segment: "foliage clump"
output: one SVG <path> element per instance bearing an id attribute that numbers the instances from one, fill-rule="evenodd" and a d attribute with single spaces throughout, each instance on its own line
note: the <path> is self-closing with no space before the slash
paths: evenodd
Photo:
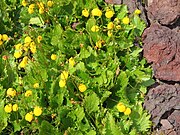
<path id="1" fill-rule="evenodd" d="M 44 134 L 93 135 L 99 134 L 106 135 L 119 135 L 127 134 L 132 135 L 143 134 L 147 134 L 151 126 L 150 117 L 142 107 L 147 86 L 153 84 L 151 68 L 146 65 L 146 61 L 141 56 L 142 49 L 140 37 L 145 27 L 145 23 L 140 19 L 139 15 L 141 11 L 137 9 L 133 14 L 128 14 L 128 9 L 126 5 L 108 5 L 101 0 L 38 0 L 25 0 L 17 1 L 11 0 L 8 2 L 4 1 L 1 3 L 0 16 L 6 15 L 8 21 L 14 19 L 12 23 L 8 23 L 9 27 L 6 24 L 6 18 L 3 18 L 3 32 L 8 34 L 0 43 L 0 100 L 0 132 L 5 133 Z M 20 11 L 17 15 L 9 16 L 11 13 L 2 8 L 3 3 L 11 12 L 13 7 Z M 15 21 L 18 21 L 17 27 L 13 27 Z"/>

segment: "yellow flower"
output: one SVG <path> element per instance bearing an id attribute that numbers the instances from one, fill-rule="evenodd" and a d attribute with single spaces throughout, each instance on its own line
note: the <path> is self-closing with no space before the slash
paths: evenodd
<path id="1" fill-rule="evenodd" d="M 118 103 L 117 106 L 116 106 L 119 112 L 125 112 L 126 108 L 122 103 Z"/>
<path id="2" fill-rule="evenodd" d="M 108 37 L 110 37 L 114 34 L 110 31 L 107 32 Z"/>
<path id="3" fill-rule="evenodd" d="M 42 113 L 42 108 L 38 106 L 35 107 L 33 112 L 35 116 L 40 116 Z"/>
<path id="4" fill-rule="evenodd" d="M 39 83 L 36 83 L 32 86 L 35 88 L 39 88 Z"/>
<path id="5" fill-rule="evenodd" d="M 14 88 L 9 88 L 7 91 L 7 96 L 12 96 L 12 97 L 16 96 L 16 90 L 12 89 Z"/>
<path id="6" fill-rule="evenodd" d="M 119 19 L 117 18 L 115 18 L 114 21 L 118 23 L 119 23 Z"/>
<path id="7" fill-rule="evenodd" d="M 2 36 L 2 40 L 5 41 L 9 40 L 8 39 L 8 38 L 7 34 L 3 34 Z"/>
<path id="8" fill-rule="evenodd" d="M 33 113 L 31 112 L 27 113 L 25 116 L 25 120 L 29 122 L 31 122 L 33 118 Z"/>
<path id="9" fill-rule="evenodd" d="M 86 17 L 90 16 L 89 15 L 89 11 L 87 9 L 83 9 L 85 10 L 82 10 L 82 15 Z"/>
<path id="10" fill-rule="evenodd" d="M 36 46 L 34 42 L 31 42 L 30 45 L 30 49 L 33 54 L 36 52 Z"/>
<path id="11" fill-rule="evenodd" d="M 19 65 L 19 67 L 24 68 L 26 67 L 27 63 L 23 61 L 21 61 Z"/>
<path id="12" fill-rule="evenodd" d="M 69 60 L 69 65 L 73 67 L 75 65 L 75 61 L 74 58 L 71 57 Z"/>
<path id="13" fill-rule="evenodd" d="M 131 113 L 131 109 L 130 108 L 126 108 L 125 112 L 124 110 L 124 115 L 130 115 Z"/>
<path id="14" fill-rule="evenodd" d="M 114 27 L 114 26 L 113 22 L 109 22 L 107 26 L 107 29 L 113 29 Z"/>
<path id="15" fill-rule="evenodd" d="M 23 46 L 23 50 L 27 52 L 29 48 L 25 46 Z"/>
<path id="16" fill-rule="evenodd" d="M 102 15 L 102 11 L 100 9 L 96 8 L 91 11 L 91 12 L 93 16 L 97 16 L 101 17 Z"/>
<path id="17" fill-rule="evenodd" d="M 20 44 L 15 45 L 15 49 L 18 50 L 20 50 L 22 48 L 22 44 L 18 43 Z"/>
<path id="18" fill-rule="evenodd" d="M 100 31 L 99 30 L 99 26 L 95 25 L 91 28 L 91 31 L 96 32 Z"/>
<path id="19" fill-rule="evenodd" d="M 19 65 L 21 68 L 25 68 L 26 64 L 27 66 L 28 61 L 28 57 L 26 56 L 25 56 L 22 61 L 21 61 Z"/>
<path id="20" fill-rule="evenodd" d="M 141 14 L 141 10 L 137 9 L 134 11 L 134 14 L 138 15 Z"/>
<path id="21" fill-rule="evenodd" d="M 16 104 L 15 103 L 12 107 L 13 112 L 14 111 L 17 111 L 18 109 L 18 105 Z"/>
<path id="22" fill-rule="evenodd" d="M 105 16 L 108 18 L 112 18 L 114 14 L 115 13 L 111 10 L 110 9 L 106 10 Z"/>
<path id="23" fill-rule="evenodd" d="M 130 20 L 128 17 L 124 17 L 126 18 L 123 18 L 122 22 L 124 23 L 122 24 L 129 24 Z"/>
<path id="24" fill-rule="evenodd" d="M 53 5 L 53 1 L 49 0 L 47 3 L 47 5 L 48 7 L 52 7 Z"/>
<path id="25" fill-rule="evenodd" d="M 101 48 L 103 43 L 104 43 L 104 40 L 98 40 L 100 41 L 96 42 L 96 46 L 97 48 Z"/>
<path id="26" fill-rule="evenodd" d="M 32 41 L 31 37 L 27 36 L 24 41 L 25 44 L 28 45 L 30 45 L 25 43 L 30 43 Z"/>
<path id="27" fill-rule="evenodd" d="M 29 14 L 35 13 L 34 12 L 34 10 L 35 4 L 31 4 L 28 9 Z"/>
<path id="28" fill-rule="evenodd" d="M 64 88 L 66 84 L 66 80 L 61 79 L 59 82 L 59 86 L 62 88 L 63 86 Z"/>
<path id="29" fill-rule="evenodd" d="M 25 7 L 27 4 L 26 0 L 23 0 L 21 4 Z"/>
<path id="30" fill-rule="evenodd" d="M 31 4 L 30 3 L 29 8 L 35 8 L 35 4 Z"/>
<path id="31" fill-rule="evenodd" d="M 21 57 L 22 53 L 22 51 L 17 51 L 14 53 L 14 57 L 17 59 Z"/>
<path id="32" fill-rule="evenodd" d="M 122 26 L 118 25 L 117 24 L 116 29 L 121 29 L 121 27 Z"/>
<path id="33" fill-rule="evenodd" d="M 67 71 L 63 71 L 60 76 L 61 79 L 63 80 L 67 80 L 68 76 L 68 72 Z"/>
<path id="34" fill-rule="evenodd" d="M 0 41 L 2 39 L 2 35 L 0 33 Z"/>
<path id="35" fill-rule="evenodd" d="M 4 107 L 5 112 L 10 113 L 12 110 L 12 104 L 9 104 Z"/>
<path id="36" fill-rule="evenodd" d="M 78 87 L 79 91 L 82 92 L 86 91 L 87 89 L 87 88 L 84 84 L 80 84 Z"/>
<path id="37" fill-rule="evenodd" d="M 44 12 L 44 8 L 40 8 L 39 11 L 40 14 L 43 14 Z"/>
<path id="38" fill-rule="evenodd" d="M 38 2 L 37 5 L 40 10 L 40 8 L 44 9 L 44 5 L 43 2 Z"/>
<path id="39" fill-rule="evenodd" d="M 56 54 L 52 54 L 51 57 L 52 60 L 56 60 L 57 59 L 57 55 Z"/>
<path id="40" fill-rule="evenodd" d="M 0 40 L 0 45 L 4 44 L 2 43 L 4 42 Z"/>
<path id="41" fill-rule="evenodd" d="M 32 95 L 32 91 L 31 90 L 27 90 L 25 93 L 25 97 L 28 97 Z"/>
<path id="42" fill-rule="evenodd" d="M 42 40 L 42 36 L 38 36 L 37 39 L 37 40 L 39 44 Z"/>

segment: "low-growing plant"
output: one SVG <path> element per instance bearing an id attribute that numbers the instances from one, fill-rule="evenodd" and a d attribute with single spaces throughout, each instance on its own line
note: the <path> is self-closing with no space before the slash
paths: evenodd
<path id="1" fill-rule="evenodd" d="M 102 0 L 9 0 L 15 4 L 8 4 L 8 1 L 2 0 L 6 6 L 14 6 L 14 9 L 20 9 L 18 18 L 12 18 L 21 25 L 15 29 L 6 29 L 6 33 L 12 33 L 6 37 L 4 31 L 0 31 L 0 47 L 1 51 L 0 66 L 0 132 L 3 134 L 27 134 L 54 135 L 58 134 L 71 135 L 126 135 L 148 134 L 151 127 L 150 115 L 144 110 L 142 106 L 147 88 L 153 83 L 151 67 L 147 65 L 145 59 L 141 56 L 142 50 L 141 35 L 146 25 L 140 18 L 141 11 L 137 9 L 133 14 L 129 14 L 128 9 L 126 5 L 108 5 Z M 16 33 L 15 37 L 11 36 Z"/>

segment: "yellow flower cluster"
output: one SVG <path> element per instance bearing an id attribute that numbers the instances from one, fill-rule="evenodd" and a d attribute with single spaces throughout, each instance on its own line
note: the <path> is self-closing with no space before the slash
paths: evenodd
<path id="1" fill-rule="evenodd" d="M 60 76 L 59 86 L 61 87 L 65 87 L 67 78 L 68 78 L 68 73 L 69 75 L 68 71 L 63 71 Z"/>
<path id="2" fill-rule="evenodd" d="M 30 4 L 28 8 L 28 12 L 29 14 L 33 14 L 34 13 L 34 9 L 36 5 L 37 6 L 40 14 L 43 14 L 44 13 L 46 9 L 45 8 L 45 4 L 42 2 L 38 2 L 35 4 Z M 54 2 L 50 0 L 48 1 L 47 1 L 46 5 L 47 3 L 47 7 L 52 7 L 54 3 L 52 3 Z M 23 0 L 21 4 L 24 6 L 28 5 L 27 4 L 27 1 L 25 0 Z"/>
<path id="3" fill-rule="evenodd" d="M 98 8 L 94 8 L 91 12 L 92 16 L 96 16 L 101 17 L 102 15 L 102 11 Z M 106 18 L 112 18 L 114 14 L 114 11 L 110 9 L 107 9 L 105 13 Z M 85 8 L 86 9 L 82 10 L 82 16 L 88 17 L 89 15 L 89 11 Z"/>
<path id="4" fill-rule="evenodd" d="M 20 58 L 23 54 L 24 52 L 28 52 L 29 49 L 33 54 L 36 53 L 37 48 L 36 47 L 35 42 L 30 38 L 32 37 L 26 36 L 24 40 L 24 43 L 23 44 L 19 43 L 13 47 L 15 47 L 14 57 L 17 59 Z M 19 65 L 21 68 L 25 68 L 26 64 L 27 66 L 28 61 L 28 57 L 26 56 L 25 56 L 22 61 L 21 61 Z M 37 39 L 37 41 L 39 44 L 42 39 L 42 36 L 38 36 Z"/>
<path id="5" fill-rule="evenodd" d="M 81 83 L 78 87 L 79 91 L 82 92 L 86 91 L 87 89 L 86 85 L 82 84 Z"/>
<path id="6" fill-rule="evenodd" d="M 42 114 L 42 108 L 38 106 L 35 106 L 33 112 L 32 111 L 27 113 L 25 116 L 25 120 L 29 122 L 31 122 L 33 120 L 34 116 L 32 115 L 39 116 Z"/>
<path id="7" fill-rule="evenodd" d="M 123 112 L 125 116 L 126 115 L 130 115 L 131 113 L 131 109 L 127 107 L 123 104 L 122 103 L 118 103 L 117 106 L 116 106 L 119 112 Z"/>
<path id="8" fill-rule="evenodd" d="M 8 104 L 4 107 L 4 111 L 8 113 L 12 112 L 13 111 L 18 111 L 18 105 L 17 104 L 11 105 L 13 104 Z"/>
<path id="9" fill-rule="evenodd" d="M 0 47 L 3 43 L 4 42 L 8 40 L 8 38 L 7 34 L 0 34 Z"/>

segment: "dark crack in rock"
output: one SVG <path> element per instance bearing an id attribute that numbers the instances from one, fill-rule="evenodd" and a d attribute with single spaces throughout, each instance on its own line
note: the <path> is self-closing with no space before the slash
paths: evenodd
<path id="1" fill-rule="evenodd" d="M 155 23 L 153 24 L 151 24 L 151 26 L 145 30 L 142 36 L 144 45 L 143 47 L 144 51 L 144 56 L 150 64 L 151 62 L 152 64 L 153 69 L 154 71 L 154 75 L 157 79 L 169 81 L 180 81 L 180 35 L 179 31 L 176 29 L 172 30 L 167 27 L 159 25 L 160 24 Z"/>
<path id="2" fill-rule="evenodd" d="M 161 24 L 166 25 L 170 25 L 174 24 L 177 21 L 180 16 L 180 0 L 151 0 L 151 1 L 147 10 L 148 10 L 148 16 L 152 22 L 155 20 L 156 20 Z"/>

